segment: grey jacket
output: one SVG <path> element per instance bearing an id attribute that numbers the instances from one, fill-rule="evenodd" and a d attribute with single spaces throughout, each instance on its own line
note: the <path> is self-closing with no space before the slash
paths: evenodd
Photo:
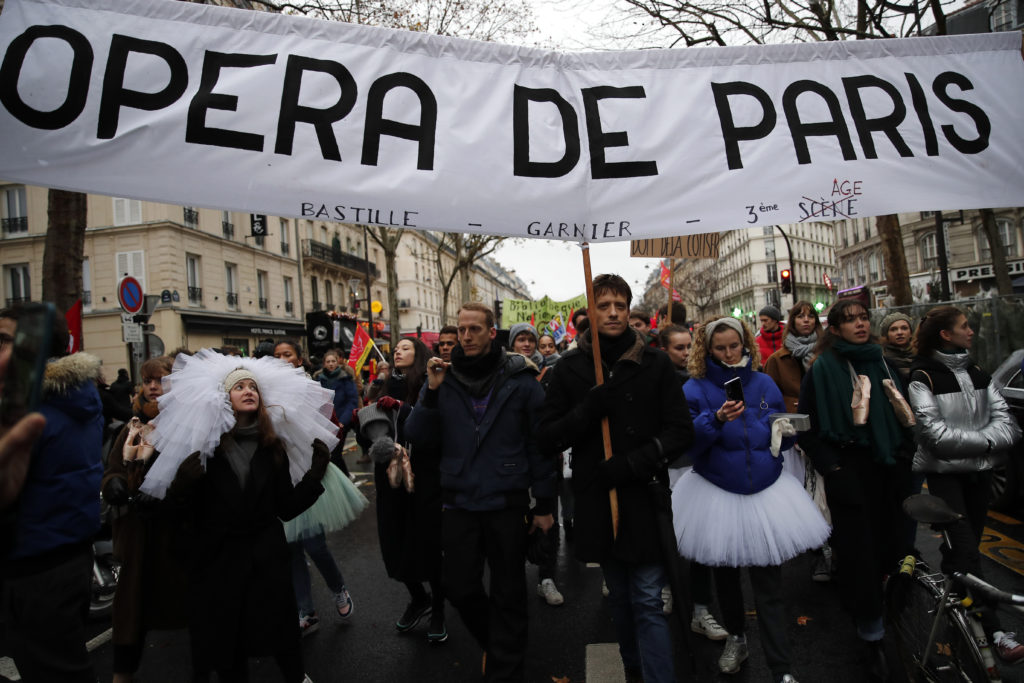
<path id="1" fill-rule="evenodd" d="M 936 352 L 931 359 L 918 358 L 912 366 L 909 398 L 917 423 L 914 429 L 917 446 L 913 466 L 914 472 L 951 473 L 986 471 L 1002 463 L 1007 450 L 1021 438 L 1021 430 L 1003 398 L 991 383 L 991 378 L 973 363 L 967 354 L 948 354 Z"/>

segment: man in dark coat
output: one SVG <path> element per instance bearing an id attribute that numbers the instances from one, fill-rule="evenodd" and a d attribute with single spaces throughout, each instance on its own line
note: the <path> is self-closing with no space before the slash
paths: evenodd
<path id="1" fill-rule="evenodd" d="M 406 435 L 417 447 L 435 448 L 439 452 L 443 509 L 442 522 L 443 571 L 446 594 L 485 653 L 485 681 L 525 681 L 524 663 L 527 643 L 526 524 L 531 489 L 536 502 L 530 533 L 546 532 L 552 527 L 555 490 L 555 459 L 541 456 L 534 434 L 543 392 L 536 379 L 536 370 L 520 354 L 509 354 L 497 343 L 493 312 L 481 303 L 465 303 L 458 312 L 459 345 L 453 350 L 450 364 L 435 356 L 428 363 L 428 383 L 406 423 Z M 483 587 L 483 570 L 485 559 L 490 571 L 490 596 Z"/>
<path id="2" fill-rule="evenodd" d="M 651 347 L 627 324 L 631 293 L 628 284 L 618 275 L 600 275 L 594 281 L 595 313 L 590 330 L 579 337 L 578 349 L 565 352 L 554 370 L 541 418 L 540 439 L 545 451 L 556 452 L 573 448 L 576 542 L 576 557 L 583 562 L 600 562 L 607 585 L 627 681 L 674 681 L 673 651 L 668 622 L 662 610 L 661 589 L 667 583 L 666 557 L 659 533 L 658 516 L 666 514 L 657 501 L 667 504 L 667 462 L 676 458 L 692 441 L 693 429 L 679 379 L 667 355 Z M 605 383 L 596 387 L 592 335 L 598 331 Z M 605 460 L 601 424 L 603 417 L 609 417 L 612 457 Z M 618 530 L 614 535 L 609 493 L 614 488 L 618 503 Z"/>

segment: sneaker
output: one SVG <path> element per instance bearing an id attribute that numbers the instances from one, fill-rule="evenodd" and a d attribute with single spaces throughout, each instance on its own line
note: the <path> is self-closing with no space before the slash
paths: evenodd
<path id="1" fill-rule="evenodd" d="M 718 661 L 719 668 L 722 673 L 735 673 L 739 671 L 741 663 L 747 659 L 749 655 L 745 637 L 741 636 L 729 636 L 726 640 L 725 646 L 723 652 Z"/>
<path id="2" fill-rule="evenodd" d="M 672 591 L 670 586 L 666 586 L 662 588 L 661 594 L 661 598 L 663 605 L 663 614 L 671 614 L 674 606 L 674 601 Z"/>
<path id="3" fill-rule="evenodd" d="M 607 598 L 609 595 L 609 590 L 607 586 L 606 581 L 602 581 L 601 593 L 603 597 Z"/>
<path id="4" fill-rule="evenodd" d="M 303 683 L 313 683 L 312 679 L 307 675 L 309 674 L 304 674 L 304 678 L 302 682 Z"/>
<path id="5" fill-rule="evenodd" d="M 340 619 L 348 619 L 352 614 L 354 610 L 354 603 L 347 589 L 343 587 L 341 591 L 335 594 L 335 599 L 337 614 Z"/>
<path id="6" fill-rule="evenodd" d="M 543 580 L 537 586 L 537 596 L 544 598 L 548 605 L 553 606 L 563 605 L 564 597 L 559 591 L 552 579 L 548 578 Z"/>
<path id="7" fill-rule="evenodd" d="M 434 613 L 431 617 L 428 628 L 427 639 L 429 643 L 437 644 L 445 642 L 448 638 L 448 633 L 446 629 L 445 621 L 443 613 Z"/>
<path id="8" fill-rule="evenodd" d="M 304 637 L 315 632 L 319 629 L 319 620 L 316 614 L 313 614 L 301 616 L 299 620 L 299 626 L 302 636 Z"/>
<path id="9" fill-rule="evenodd" d="M 1005 662 L 1010 663 L 1016 663 L 1024 659 L 1024 646 L 1017 641 L 1014 632 L 1004 632 L 1000 631 L 993 634 L 993 639 L 996 651 L 1001 659 Z"/>
<path id="10" fill-rule="evenodd" d="M 790 674 L 785 674 L 779 679 L 779 683 L 799 683 L 795 677 Z"/>
<path id="11" fill-rule="evenodd" d="M 396 630 L 400 632 L 405 632 L 410 630 L 415 627 L 422 617 L 431 613 L 431 598 L 429 593 L 422 601 L 418 602 L 414 600 L 408 604 L 405 611 L 395 625 Z"/>
<path id="12" fill-rule="evenodd" d="M 729 634 L 717 621 L 713 615 L 709 612 L 704 612 L 701 614 L 694 614 L 691 620 L 691 631 L 714 641 L 718 641 L 725 640 Z"/>

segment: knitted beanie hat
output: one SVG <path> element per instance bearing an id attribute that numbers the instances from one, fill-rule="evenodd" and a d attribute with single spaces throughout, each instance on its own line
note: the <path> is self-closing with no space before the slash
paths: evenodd
<path id="1" fill-rule="evenodd" d="M 913 320 L 906 314 L 899 312 L 895 312 L 889 314 L 882 319 L 879 329 L 879 336 L 883 337 L 887 336 L 889 328 L 897 321 L 901 320 L 906 321 L 913 331 Z"/>
<path id="2" fill-rule="evenodd" d="M 246 379 L 251 379 L 258 384 L 255 375 L 248 369 L 240 367 L 228 373 L 224 380 L 223 385 L 224 391 L 228 392 L 240 381 Z"/>
<path id="3" fill-rule="evenodd" d="M 758 314 L 760 316 L 766 316 L 778 322 L 782 320 L 782 313 L 778 307 L 771 305 L 767 305 L 761 309 Z"/>
<path id="4" fill-rule="evenodd" d="M 522 322 L 524 323 L 517 323 L 511 326 L 509 334 L 509 346 L 511 347 L 514 343 L 516 337 L 525 332 L 530 333 L 533 337 L 535 341 L 538 341 L 538 333 L 534 326 L 528 323 Z"/>

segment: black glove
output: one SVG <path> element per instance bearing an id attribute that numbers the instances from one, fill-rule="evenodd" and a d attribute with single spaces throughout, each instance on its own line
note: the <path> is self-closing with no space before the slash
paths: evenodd
<path id="1" fill-rule="evenodd" d="M 129 502 L 129 489 L 125 479 L 119 476 L 112 476 L 103 490 L 103 498 L 110 506 L 123 506 Z"/>
<path id="2" fill-rule="evenodd" d="M 306 476 L 318 482 L 322 479 L 326 472 L 330 459 L 330 452 L 324 443 L 317 438 L 312 444 L 313 452 L 311 465 Z"/>
<path id="3" fill-rule="evenodd" d="M 526 520 L 527 541 L 526 554 L 527 560 L 531 563 L 540 566 L 550 565 L 556 555 L 557 549 L 554 535 L 537 528 L 530 532 L 532 527 L 533 511 L 528 512 Z"/>
<path id="4" fill-rule="evenodd" d="M 660 448 L 654 443 L 650 443 L 625 455 L 634 476 L 643 481 L 650 480 L 662 471 L 667 465 L 667 459 L 663 456 Z"/>
<path id="5" fill-rule="evenodd" d="M 151 511 L 159 505 L 161 501 L 157 498 L 141 491 L 138 491 L 131 501 L 141 510 L 146 511 Z"/>
<path id="6" fill-rule="evenodd" d="M 583 414 L 587 421 L 592 423 L 597 422 L 612 412 L 612 407 L 614 398 L 613 393 L 609 388 L 607 384 L 603 384 L 592 387 L 587 393 L 583 402 Z"/>

